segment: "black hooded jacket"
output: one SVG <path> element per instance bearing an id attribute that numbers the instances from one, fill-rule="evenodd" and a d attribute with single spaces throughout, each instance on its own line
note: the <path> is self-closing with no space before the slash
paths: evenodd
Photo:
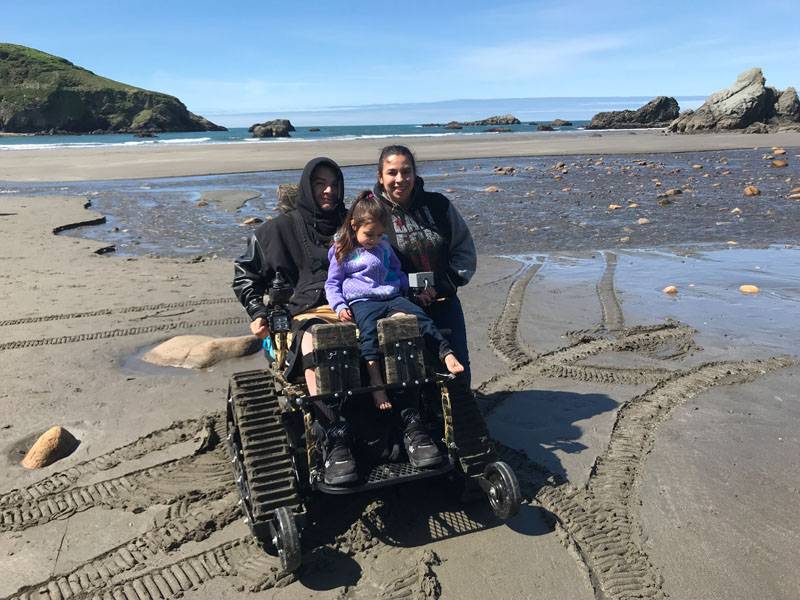
<path id="1" fill-rule="evenodd" d="M 295 209 L 259 226 L 249 240 L 246 252 L 234 261 L 234 272 L 233 290 L 252 320 L 268 315 L 263 298 L 278 270 L 293 287 L 295 291 L 288 306 L 293 316 L 310 309 L 327 303 L 324 290 L 329 263 L 327 254 L 333 235 L 345 217 L 343 175 L 338 165 L 331 159 L 320 157 L 311 160 L 305 167 L 302 175 Z M 338 175 L 338 207 L 330 211 L 322 211 L 314 200 L 311 179 L 313 171 L 321 164 L 330 168 Z"/>

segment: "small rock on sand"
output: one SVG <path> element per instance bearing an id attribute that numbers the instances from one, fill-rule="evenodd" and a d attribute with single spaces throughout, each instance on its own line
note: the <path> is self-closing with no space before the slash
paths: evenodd
<path id="1" fill-rule="evenodd" d="M 760 195 L 761 193 L 760 189 L 755 186 L 751 185 L 749 185 L 745 187 L 743 191 L 744 195 L 750 197 Z"/>
<path id="2" fill-rule="evenodd" d="M 260 346 L 260 341 L 254 336 L 245 336 L 226 338 L 215 338 L 207 336 L 192 335 L 174 337 L 153 348 L 142 357 L 144 361 L 157 365 L 184 368 L 200 369 L 209 367 L 224 359 L 233 358 L 249 355 L 257 351 Z"/>
<path id="3" fill-rule="evenodd" d="M 678 289 L 675 285 L 671 285 L 666 287 L 662 290 L 663 293 L 673 295 L 678 293 Z"/>
<path id="4" fill-rule="evenodd" d="M 787 167 L 788 165 L 788 161 L 784 160 L 773 160 L 770 165 L 774 168 L 780 168 Z"/>
<path id="5" fill-rule="evenodd" d="M 618 204 L 613 204 L 613 203 L 608 205 L 608 210 L 613 211 L 622 208 L 622 206 Z"/>
<path id="6" fill-rule="evenodd" d="M 788 194 L 787 199 L 792 200 L 800 200 L 800 192 L 796 193 Z"/>
<path id="7" fill-rule="evenodd" d="M 786 150 L 782 148 L 776 148 L 778 147 L 774 148 L 773 149 L 773 154 L 777 156 L 781 156 L 786 154 Z"/>
<path id="8" fill-rule="evenodd" d="M 639 218 L 636 222 L 640 225 L 646 225 L 651 223 L 651 221 L 649 219 L 645 218 Z"/>
<path id="9" fill-rule="evenodd" d="M 487 193 L 497 193 L 501 191 L 499 187 L 493 186 L 489 186 L 483 189 L 483 191 Z"/>
<path id="10" fill-rule="evenodd" d="M 746 294 L 756 294 L 760 291 L 758 287 L 750 284 L 740 285 L 739 290 L 740 292 Z"/>
<path id="11" fill-rule="evenodd" d="M 69 455 L 76 449 L 80 442 L 67 430 L 60 426 L 53 426 L 40 436 L 28 451 L 26 455 L 21 462 L 22 466 L 28 469 L 36 469 L 44 467 L 53 463 Z"/>
<path id="12" fill-rule="evenodd" d="M 245 219 L 242 223 L 242 225 L 248 225 L 259 224 L 263 222 L 262 218 L 256 217 L 250 217 Z"/>
<path id="13" fill-rule="evenodd" d="M 683 192 L 681 189 L 677 188 L 672 188 L 667 190 L 662 194 L 659 195 L 661 196 L 673 196 L 682 194 Z"/>
<path id="14" fill-rule="evenodd" d="M 634 209 L 639 207 L 639 204 L 637 203 L 629 203 L 628 206 L 628 208 L 634 208 Z"/>

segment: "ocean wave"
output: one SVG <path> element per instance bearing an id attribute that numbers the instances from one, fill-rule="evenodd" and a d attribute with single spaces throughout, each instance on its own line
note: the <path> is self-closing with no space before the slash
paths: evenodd
<path id="1" fill-rule="evenodd" d="M 203 137 L 201 138 L 180 138 L 172 139 L 154 140 L 160 144 L 175 144 L 198 143 L 204 143 L 209 141 L 213 138 L 207 137 Z"/>

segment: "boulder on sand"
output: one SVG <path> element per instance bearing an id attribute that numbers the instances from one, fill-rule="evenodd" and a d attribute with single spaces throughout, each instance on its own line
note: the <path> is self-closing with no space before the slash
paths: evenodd
<path id="1" fill-rule="evenodd" d="M 228 338 L 215 338 L 207 336 L 189 335 L 175 337 L 155 347 L 143 356 L 144 361 L 161 366 L 197 369 L 207 368 L 224 359 L 242 357 L 256 352 L 261 344 L 260 340 L 254 336 L 244 336 Z"/>
<path id="2" fill-rule="evenodd" d="M 28 469 L 38 469 L 49 465 L 69 455 L 77 448 L 80 443 L 69 431 L 60 426 L 53 426 L 40 436 L 27 452 L 20 465 Z"/>
<path id="3" fill-rule="evenodd" d="M 800 103 L 794 88 L 788 88 L 782 92 L 765 85 L 765 79 L 760 68 L 752 68 L 740 74 L 732 86 L 711 95 L 701 107 L 694 111 L 687 111 L 679 116 L 669 127 L 672 132 L 689 133 L 707 131 L 740 130 L 755 133 L 763 133 L 769 130 L 797 127 L 800 123 Z"/>
<path id="4" fill-rule="evenodd" d="M 610 111 L 597 113 L 592 119 L 586 129 L 656 128 L 668 126 L 679 114 L 679 105 L 673 97 L 658 96 L 637 110 Z"/>
<path id="5" fill-rule="evenodd" d="M 289 133 L 295 131 L 295 129 L 288 119 L 277 119 L 261 123 L 256 123 L 247 130 L 252 133 L 253 137 L 260 138 L 285 137 L 290 137 Z"/>

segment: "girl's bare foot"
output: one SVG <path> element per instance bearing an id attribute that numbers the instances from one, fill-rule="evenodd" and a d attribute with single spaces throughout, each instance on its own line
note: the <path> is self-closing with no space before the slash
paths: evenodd
<path id="1" fill-rule="evenodd" d="M 375 406 L 381 410 L 387 410 L 392 408 L 392 405 L 385 391 L 386 390 L 379 390 L 372 393 Z"/>
<path id="2" fill-rule="evenodd" d="M 443 360 L 448 371 L 452 374 L 458 374 L 464 372 L 464 367 L 457 359 L 453 353 L 450 353 L 445 356 Z"/>

